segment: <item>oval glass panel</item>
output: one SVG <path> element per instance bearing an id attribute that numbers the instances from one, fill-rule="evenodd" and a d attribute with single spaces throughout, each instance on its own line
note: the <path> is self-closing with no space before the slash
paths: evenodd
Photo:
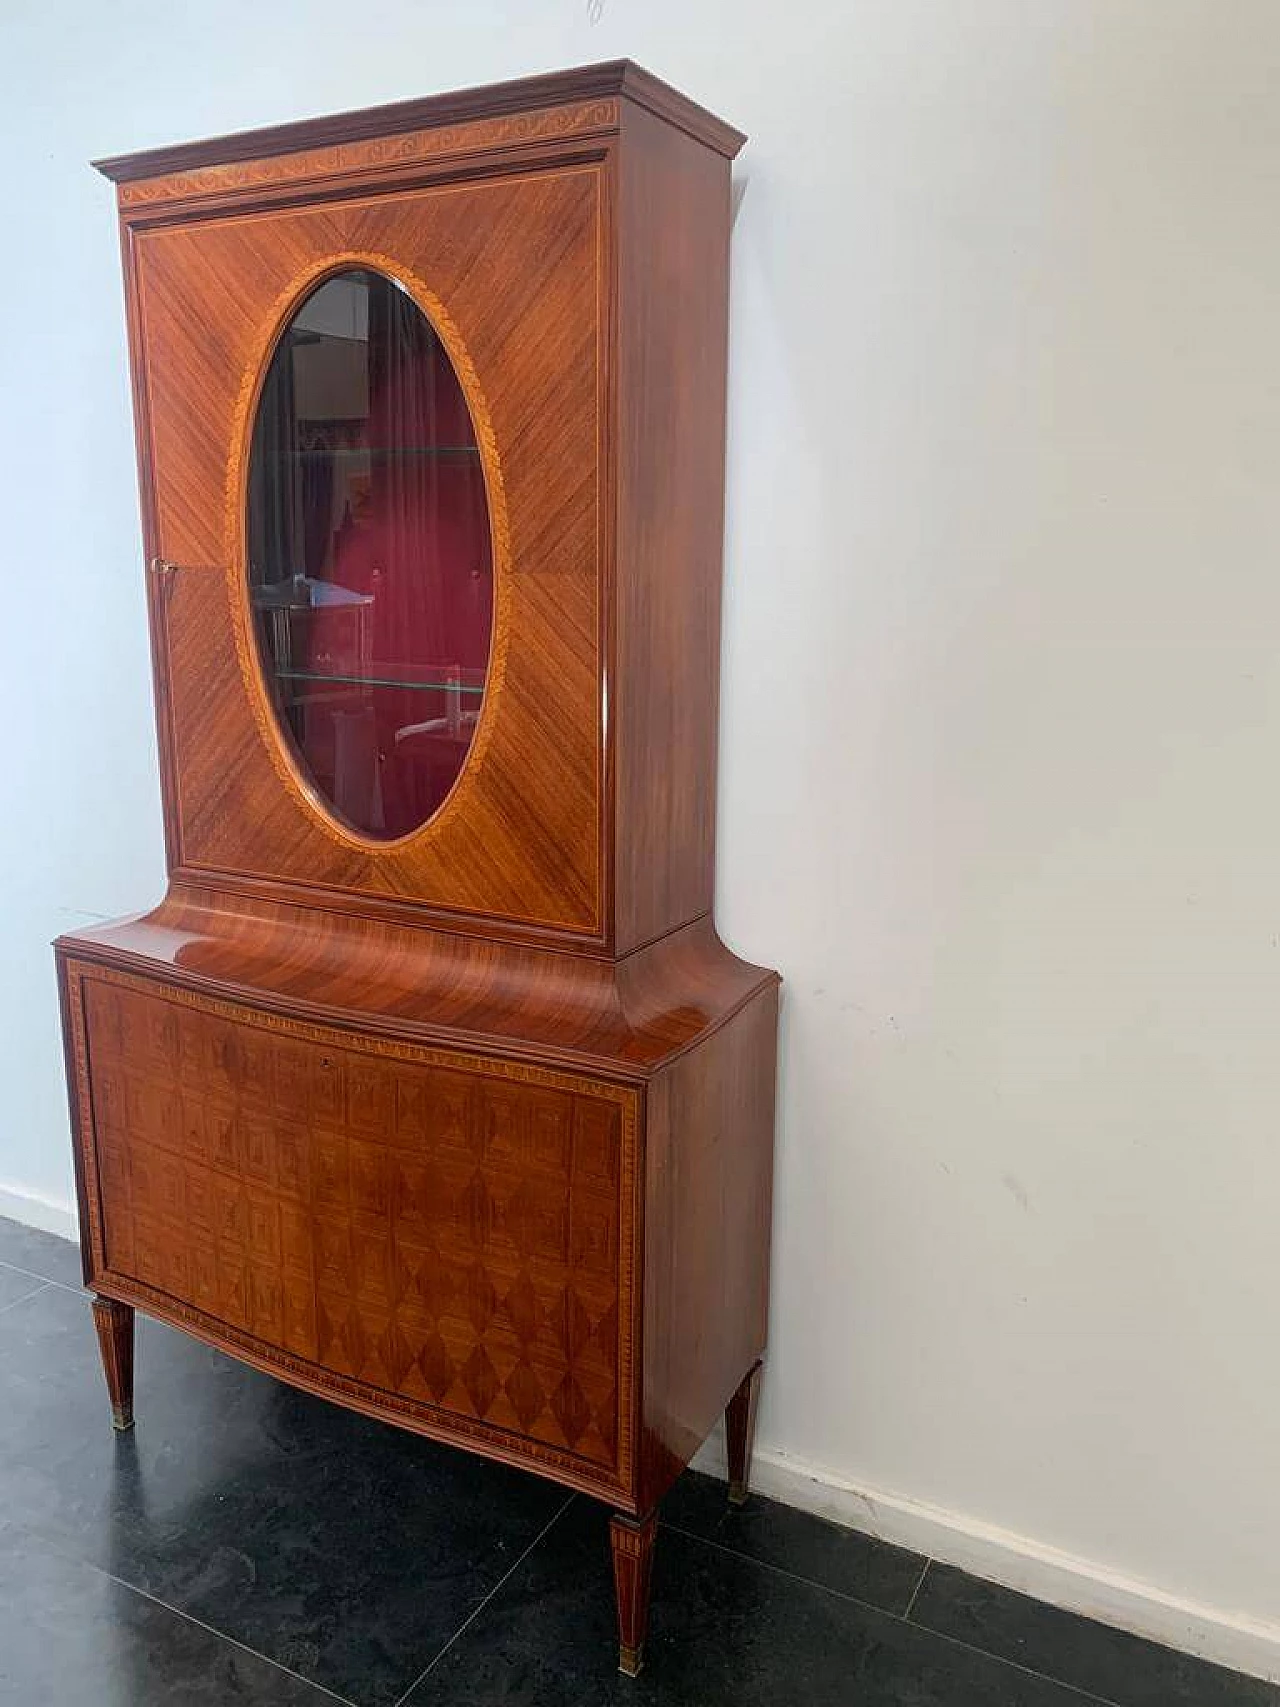
<path id="1" fill-rule="evenodd" d="M 253 431 L 248 496 L 248 558 L 251 602 L 260 662 L 277 714 L 302 770 L 344 825 L 373 838 L 393 840 L 424 824 L 442 804 L 465 763 L 483 703 L 493 616 L 491 530 L 480 455 L 467 403 L 447 353 L 429 320 L 397 282 L 371 270 L 350 270 L 328 277 L 302 302 L 279 340 L 264 382 Z"/>

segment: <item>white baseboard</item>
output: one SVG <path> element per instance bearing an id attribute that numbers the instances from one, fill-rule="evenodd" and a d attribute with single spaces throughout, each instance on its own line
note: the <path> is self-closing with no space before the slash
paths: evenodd
<path id="1" fill-rule="evenodd" d="M 754 1491 L 1022 1592 L 1053 1605 L 1245 1673 L 1280 1683 L 1280 1624 L 1190 1601 L 1111 1569 L 969 1517 L 878 1490 L 858 1487 L 831 1472 L 758 1445 L 753 1456 L 751 1486 Z M 726 1474 L 723 1434 L 718 1431 L 695 1458 L 693 1467 L 723 1478 Z"/>
<path id="2" fill-rule="evenodd" d="M 0 1215 L 38 1229 L 58 1235 L 78 1243 L 79 1238 L 78 1218 L 73 1204 L 56 1201 L 26 1190 L 0 1185 Z"/>

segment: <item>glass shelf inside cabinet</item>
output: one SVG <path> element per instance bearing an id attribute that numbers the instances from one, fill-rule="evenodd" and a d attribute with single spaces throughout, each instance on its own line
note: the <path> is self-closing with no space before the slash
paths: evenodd
<path id="1" fill-rule="evenodd" d="M 275 676 L 282 681 L 394 688 L 417 692 L 442 692 L 477 698 L 483 697 L 485 686 L 483 671 L 466 671 L 457 666 L 436 664 L 387 664 L 371 663 L 362 669 L 349 669 L 322 659 L 312 669 L 280 665 L 275 668 Z"/>
<path id="2" fill-rule="evenodd" d="M 431 819 L 465 765 L 485 697 L 493 613 L 491 530 L 481 455 L 466 398 L 436 329 L 403 286 L 389 277 L 366 269 L 334 273 L 301 302 L 276 346 L 263 386 L 251 448 L 247 550 L 253 623 L 260 664 L 281 731 L 301 770 L 342 823 L 377 840 L 404 836 Z"/>
<path id="3" fill-rule="evenodd" d="M 478 446 L 474 444 L 450 446 L 418 446 L 395 448 L 336 444 L 328 448 L 301 448 L 287 453 L 294 458 L 303 461 L 326 459 L 352 460 L 363 459 L 370 461 L 391 456 L 397 457 L 466 458 L 479 456 Z"/>

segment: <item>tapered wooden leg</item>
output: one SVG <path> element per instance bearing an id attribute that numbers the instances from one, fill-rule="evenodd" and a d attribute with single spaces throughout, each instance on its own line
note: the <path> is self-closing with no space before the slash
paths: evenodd
<path id="1" fill-rule="evenodd" d="M 729 1501 L 735 1505 L 744 1504 L 747 1495 L 762 1363 L 757 1362 L 744 1379 L 731 1400 L 725 1414 L 729 1479 Z"/>
<path id="2" fill-rule="evenodd" d="M 634 1678 L 641 1670 L 649 1610 L 652 1552 L 657 1528 L 656 1511 L 637 1521 L 615 1513 L 611 1520 L 610 1531 L 619 1633 L 619 1671 Z"/>
<path id="3" fill-rule="evenodd" d="M 123 1432 L 133 1426 L 134 1307 L 101 1297 L 95 1297 L 91 1303 L 112 1410 L 113 1427 Z"/>

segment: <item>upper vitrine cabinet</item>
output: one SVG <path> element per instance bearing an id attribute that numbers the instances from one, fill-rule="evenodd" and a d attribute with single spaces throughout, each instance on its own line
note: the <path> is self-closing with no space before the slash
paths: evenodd
<path id="1" fill-rule="evenodd" d="M 739 133 L 625 62 L 101 162 L 119 188 L 170 885 L 152 913 L 68 935 L 58 945 L 85 1257 L 118 1425 L 130 1422 L 132 1310 L 139 1306 L 315 1393 L 589 1492 L 610 1504 L 623 1667 L 639 1666 L 657 1501 L 727 1406 L 734 1494 L 743 1492 L 766 1315 L 777 977 L 728 953 L 712 926 L 730 179 Z"/>

